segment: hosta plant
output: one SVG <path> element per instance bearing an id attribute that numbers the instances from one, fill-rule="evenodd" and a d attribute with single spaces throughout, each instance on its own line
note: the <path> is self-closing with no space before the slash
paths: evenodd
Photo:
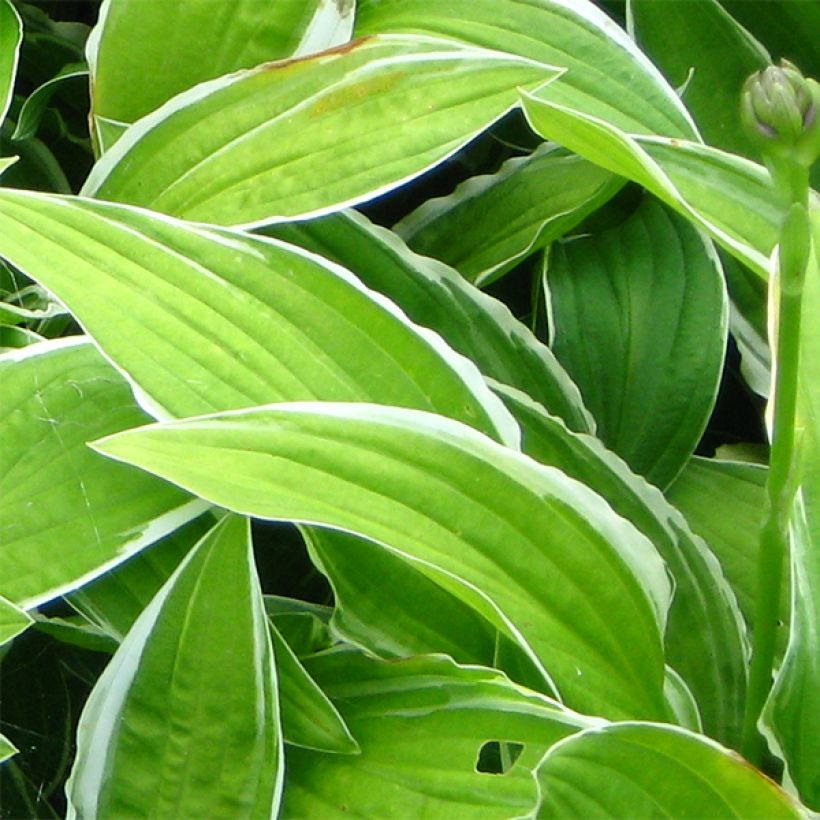
<path id="1" fill-rule="evenodd" d="M 820 809 L 820 342 L 820 213 L 811 168 L 820 147 L 818 7 L 809 3 L 628 0 L 595 4 L 586 0 L 234 0 L 106 0 L 101 5 L 0 2 L 0 606 L 2 709 L 0 814 L 5 817 L 676 817 L 797 818 Z"/>

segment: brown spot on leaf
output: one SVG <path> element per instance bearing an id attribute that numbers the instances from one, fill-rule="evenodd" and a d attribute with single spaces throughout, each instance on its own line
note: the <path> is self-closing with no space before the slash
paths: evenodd
<path id="1" fill-rule="evenodd" d="M 263 63 L 257 68 L 260 70 L 269 71 L 281 69 L 292 65 L 320 59 L 329 56 L 335 56 L 350 52 L 360 47 L 367 42 L 375 38 L 375 35 L 365 35 L 346 43 L 322 51 L 300 57 L 291 58 Z"/>

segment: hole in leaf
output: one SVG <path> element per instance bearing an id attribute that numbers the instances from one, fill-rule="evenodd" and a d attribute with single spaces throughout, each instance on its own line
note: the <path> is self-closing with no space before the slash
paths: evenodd
<path id="1" fill-rule="evenodd" d="M 524 748 L 522 744 L 516 742 L 500 741 L 487 741 L 479 750 L 475 768 L 477 772 L 489 774 L 506 774 L 519 758 Z"/>

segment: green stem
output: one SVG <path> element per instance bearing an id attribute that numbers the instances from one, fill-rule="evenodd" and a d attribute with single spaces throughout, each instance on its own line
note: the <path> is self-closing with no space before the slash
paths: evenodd
<path id="1" fill-rule="evenodd" d="M 745 711 L 741 751 L 750 762 L 760 766 L 765 750 L 765 742 L 757 729 L 757 724 L 771 687 L 783 569 L 789 546 L 789 524 L 796 485 L 795 424 L 797 404 L 802 288 L 808 257 L 808 190 L 798 192 L 784 222 L 779 253 L 779 301 L 776 346 L 776 370 L 773 400 L 772 438 L 767 486 L 767 513 L 761 532 L 757 572 L 757 585 L 752 656 Z"/>
<path id="2" fill-rule="evenodd" d="M 788 530 L 793 484 L 794 428 L 797 387 L 797 356 L 799 348 L 800 310 L 801 295 L 782 295 L 779 314 L 778 343 L 778 357 L 770 465 L 767 483 L 767 516 L 761 531 L 757 573 L 757 589 L 752 658 L 748 685 L 741 751 L 749 761 L 760 766 L 766 743 L 757 730 L 757 722 L 770 689 L 776 637 L 784 560 L 788 552 Z"/>

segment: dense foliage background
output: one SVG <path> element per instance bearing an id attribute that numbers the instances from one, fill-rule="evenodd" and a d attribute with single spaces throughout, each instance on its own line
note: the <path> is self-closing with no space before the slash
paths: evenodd
<path id="1" fill-rule="evenodd" d="M 764 414 L 771 376 L 767 285 L 785 209 L 737 114 L 745 77 L 784 56 L 818 77 L 820 7 L 810 2 L 511 0 L 234 0 L 107 0 L 103 3 L 0 0 L 0 687 L 0 816 L 591 817 L 798 817 L 820 808 L 820 551 L 818 266 L 812 258 L 803 310 L 799 427 L 802 457 L 791 555 L 778 618 L 775 684 L 759 726 L 768 743 L 752 767 L 740 755 L 768 450 Z M 814 246 L 820 226 L 812 191 Z"/>

